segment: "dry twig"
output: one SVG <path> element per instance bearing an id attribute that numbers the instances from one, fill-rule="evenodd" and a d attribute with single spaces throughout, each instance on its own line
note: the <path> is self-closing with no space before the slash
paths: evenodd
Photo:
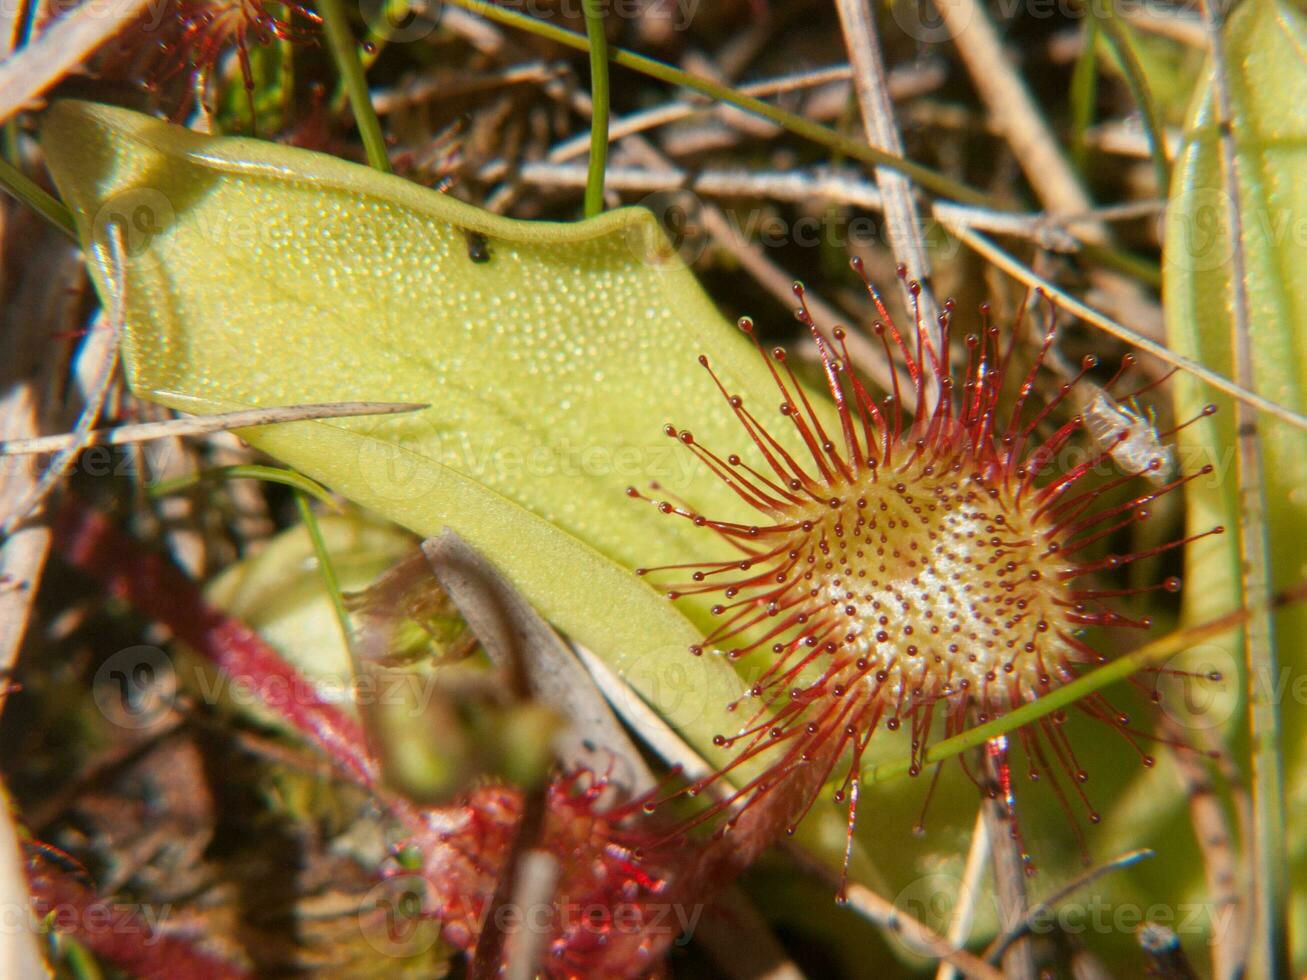
<path id="1" fill-rule="evenodd" d="M 1089 324 L 1167 363 L 1186 371 L 1211 386 L 1260 411 L 1300 429 L 1307 430 L 1307 417 L 1269 400 L 1191 359 L 1176 353 L 1148 338 L 1142 333 L 1116 321 L 1087 305 L 1030 269 L 983 236 L 959 225 L 950 224 L 950 232 L 1011 276 L 1032 288 L 1040 289 L 1053 304 Z"/>
<path id="2" fill-rule="evenodd" d="M 869 0 L 835 0 L 853 70 L 853 79 L 867 140 L 875 147 L 902 157 L 905 153 L 902 137 L 894 117 L 883 56 L 874 30 Z M 911 183 L 907 176 L 877 167 L 874 176 L 882 195 L 890 248 L 897 262 L 905 267 L 910 278 L 922 284 L 919 296 L 905 295 L 905 304 L 908 309 L 918 306 L 926 324 L 935 324 L 939 312 L 930 287 L 931 268 Z M 935 397 L 936 392 L 927 392 L 928 402 Z"/>
<path id="3" fill-rule="evenodd" d="M 6 121 L 39 97 L 88 58 L 93 52 L 138 17 L 149 5 L 149 0 L 109 0 L 105 3 L 84 3 L 72 9 L 44 31 L 32 43 L 0 63 L 0 122 Z M 6 4 L 5 9 L 10 15 L 24 8 L 18 4 Z"/>
<path id="4" fill-rule="evenodd" d="M 89 432 L 81 442 L 76 432 L 0 443 L 0 456 L 39 454 L 63 451 L 72 446 L 121 445 L 146 442 L 169 437 L 203 435 L 221 431 L 290 422 L 404 413 L 419 411 L 429 407 L 425 404 L 380 402 L 339 402 L 294 406 L 250 409 L 210 415 L 120 426 Z"/>
<path id="5" fill-rule="evenodd" d="M 973 826 L 971 844 L 959 889 L 958 899 L 953 911 L 947 934 L 948 941 L 959 948 L 963 946 L 971 931 L 976 907 L 982 890 L 981 879 L 990 859 L 990 847 L 983 802 Z M 954 980 L 959 975 L 956 967 L 948 963 L 941 963 L 936 973 L 936 980 Z"/>

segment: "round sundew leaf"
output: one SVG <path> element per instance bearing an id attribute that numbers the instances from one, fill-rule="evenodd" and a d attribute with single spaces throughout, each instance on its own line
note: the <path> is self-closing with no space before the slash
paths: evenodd
<path id="1" fill-rule="evenodd" d="M 101 294 L 125 287 L 125 367 L 136 394 L 188 412 L 349 400 L 431 402 L 431 408 L 411 415 L 286 424 L 242 431 L 248 441 L 373 511 L 425 536 L 449 526 L 497 563 L 545 617 L 611 663 L 703 752 L 724 721 L 721 707 L 740 692 L 736 675 L 719 658 L 687 656 L 708 618 L 700 608 L 697 627 L 629 569 L 701 559 L 707 533 L 624 495 L 626 486 L 656 483 L 716 517 L 749 521 L 751 511 L 662 429 L 673 421 L 725 454 L 746 438 L 696 356 L 705 352 L 725 384 L 759 411 L 774 410 L 779 397 L 757 352 L 717 312 L 645 209 L 624 209 L 578 224 L 522 222 L 497 217 L 410 182 L 319 154 L 246 139 L 206 137 L 126 110 L 65 101 L 50 108 L 41 141 L 52 175 L 76 219 Z M 118 228 L 124 269 L 113 270 L 110 228 Z"/>
<path id="2" fill-rule="evenodd" d="M 1254 390 L 1296 412 L 1307 408 L 1307 217 L 1307 22 L 1299 8 L 1279 0 L 1249 0 L 1234 11 L 1226 28 L 1226 67 L 1232 102 L 1253 356 Z M 1164 253 L 1166 324 L 1171 347 L 1231 376 L 1232 295 L 1230 259 L 1234 249 L 1210 77 L 1194 100 L 1168 206 Z M 1182 374 L 1176 378 L 1177 416 L 1190 419 L 1209 401 L 1219 403 L 1221 412 L 1187 429 L 1181 436 L 1184 459 L 1194 465 L 1213 462 L 1217 475 L 1189 485 L 1189 526 L 1194 532 L 1219 523 L 1237 527 L 1234 405 Z M 1265 458 L 1265 492 L 1273 585 L 1280 588 L 1303 579 L 1305 568 L 1300 543 L 1307 534 L 1307 434 L 1262 420 L 1260 430 Z M 1237 535 L 1206 539 L 1190 550 L 1186 578 L 1186 615 L 1194 623 L 1240 604 Z M 1283 764 L 1290 800 L 1307 797 L 1307 771 L 1302 764 L 1306 721 L 1294 702 L 1281 698 Z M 1304 665 L 1301 637 L 1307 625 L 1307 610 L 1300 605 L 1276 613 L 1276 633 L 1281 666 L 1297 677 Z M 1237 633 L 1203 655 L 1235 665 L 1243 662 Z M 1236 726 L 1241 721 L 1239 685 L 1230 684 L 1232 704 L 1213 706 Z M 1307 834 L 1290 838 L 1297 868 L 1307 859 Z M 1307 903 L 1299 896 L 1295 913 L 1302 934 L 1307 934 Z"/>

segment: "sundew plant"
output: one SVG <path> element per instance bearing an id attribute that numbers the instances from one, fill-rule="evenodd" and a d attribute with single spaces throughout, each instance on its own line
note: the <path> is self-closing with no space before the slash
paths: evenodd
<path id="1" fill-rule="evenodd" d="M 7 976 L 657 976 L 1286 977 L 1307 969 L 1303 799 L 1302 563 L 1307 295 L 1307 13 L 1285 0 L 1046 11 L 965 1 L 675 5 L 280 4 L 196 2 L 100 16 L 87 5 L 24 21 L 1 68 L 6 305 L 3 775 L 10 802 L 0 884 L 17 915 L 4 952 Z"/>

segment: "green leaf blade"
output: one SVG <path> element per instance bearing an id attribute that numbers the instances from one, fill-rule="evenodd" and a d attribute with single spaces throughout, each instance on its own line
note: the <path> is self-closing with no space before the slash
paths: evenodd
<path id="1" fill-rule="evenodd" d="M 1255 389 L 1281 405 L 1300 411 L 1307 405 L 1307 337 L 1301 326 L 1307 322 L 1307 180 L 1307 20 L 1291 5 L 1273 0 L 1248 0 L 1231 14 L 1224 36 L 1232 108 Z M 1164 251 L 1167 329 L 1170 346 L 1220 372 L 1232 374 L 1231 331 L 1233 298 L 1229 260 L 1234 248 L 1210 80 L 1197 94 L 1174 175 Z M 1272 583 L 1280 588 L 1302 579 L 1301 541 L 1307 533 L 1307 436 L 1287 426 L 1263 423 L 1259 428 L 1265 460 L 1265 495 Z M 1189 484 L 1189 520 L 1191 532 L 1219 523 L 1237 527 L 1234 414 L 1231 404 L 1184 376 L 1177 379 L 1177 416 L 1190 419 L 1210 400 L 1223 410 L 1182 432 L 1184 454 L 1195 463 L 1212 462 L 1217 473 Z M 1304 669 L 1301 638 L 1307 626 L 1307 610 L 1296 606 L 1276 612 L 1276 646 L 1287 676 L 1263 679 L 1267 697 L 1280 698 L 1280 745 L 1252 746 L 1252 752 L 1281 752 L 1290 800 L 1307 798 L 1303 761 L 1307 724 L 1273 686 Z M 1241 603 L 1238 537 L 1233 534 L 1199 543 L 1187 556 L 1187 611 L 1192 622 Z M 1307 898 L 1298 894 L 1293 901 L 1298 936 L 1297 965 L 1307 962 Z M 1307 860 L 1307 836 L 1289 834 L 1293 873 L 1301 874 Z M 1238 637 L 1221 642 L 1233 662 L 1241 661 Z"/>
<path id="2" fill-rule="evenodd" d="M 647 689 L 663 687 L 663 708 L 701 750 L 710 749 L 722 706 L 738 694 L 739 682 L 724 662 L 685 653 L 702 633 L 629 569 L 692 560 L 705 545 L 697 530 L 623 494 L 626 486 L 657 482 L 714 515 L 742 519 L 749 511 L 721 482 L 705 478 L 691 454 L 661 432 L 667 422 L 689 422 L 697 435 L 728 452 L 744 437 L 721 396 L 695 359 L 705 351 L 725 384 L 756 406 L 776 399 L 759 356 L 719 314 L 666 244 L 651 213 L 630 208 L 574 225 L 517 222 L 489 215 L 435 192 L 331 158 L 248 140 L 206 138 L 119 109 L 65 102 L 52 108 L 42 138 L 51 167 L 89 250 L 105 257 L 108 228 L 117 221 L 127 254 L 125 362 L 136 393 L 190 412 L 386 395 L 433 405 L 428 411 L 391 418 L 273 426 L 242 432 L 251 443 L 361 504 L 425 536 L 450 526 L 499 563 L 543 615 Z M 103 293 L 115 289 L 114 272 L 102 261 L 93 271 Z M 470 253 L 469 235 L 482 236 L 491 258 L 480 262 Z"/>

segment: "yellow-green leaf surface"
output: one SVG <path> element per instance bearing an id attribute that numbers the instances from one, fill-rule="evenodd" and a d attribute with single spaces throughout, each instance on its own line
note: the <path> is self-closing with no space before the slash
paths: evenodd
<path id="1" fill-rule="evenodd" d="M 77 220 L 101 293 L 125 284 L 125 360 L 132 388 L 142 396 L 190 412 L 354 399 L 430 402 L 430 410 L 407 416 L 282 425 L 243 432 L 248 441 L 367 507 L 425 536 L 450 526 L 499 564 L 544 616 L 607 659 L 704 749 L 722 722 L 721 708 L 740 687 L 725 663 L 685 653 L 700 631 L 628 569 L 702 558 L 706 534 L 624 495 L 624 487 L 657 481 L 715 516 L 743 518 L 742 504 L 661 430 L 670 421 L 727 453 L 745 438 L 696 357 L 708 352 L 724 382 L 754 405 L 773 408 L 778 398 L 755 351 L 716 311 L 646 210 L 629 208 L 573 225 L 501 219 L 419 186 L 329 157 L 252 140 L 207 137 L 127 111 L 84 103 L 55 104 L 44 122 L 42 145 L 55 181 Z M 111 269 L 113 226 L 127 255 L 123 276 Z"/>
<path id="2" fill-rule="evenodd" d="M 1226 59 L 1231 91 L 1249 302 L 1255 388 L 1260 394 L 1298 412 L 1307 408 L 1307 85 L 1307 21 L 1295 6 L 1276 0 L 1248 0 L 1236 9 L 1226 28 Z M 1226 185 L 1209 81 L 1198 94 L 1175 171 L 1165 239 L 1165 296 L 1168 336 L 1172 347 L 1224 374 L 1231 375 L 1232 304 L 1230 262 L 1234 247 L 1227 216 Z M 1307 538 L 1307 436 L 1294 428 L 1261 421 L 1266 466 L 1266 498 L 1274 585 L 1279 588 L 1302 579 L 1306 570 L 1302 542 Z M 1184 432 L 1183 450 L 1193 465 L 1210 460 L 1217 466 L 1217 476 L 1190 485 L 1190 526 L 1196 532 L 1218 523 L 1236 525 L 1233 405 L 1182 375 L 1177 378 L 1178 415 L 1188 419 L 1206 402 L 1217 401 L 1222 412 Z M 1307 611 L 1300 606 L 1278 612 L 1276 630 L 1283 677 L 1272 683 L 1289 682 L 1280 699 L 1284 762 L 1290 806 L 1300 828 L 1307 809 L 1307 770 L 1303 769 L 1304 709 L 1294 698 L 1293 682 L 1307 665 L 1302 646 Z M 1190 550 L 1185 591 L 1192 621 L 1238 606 L 1240 599 L 1236 535 L 1225 535 Z M 1307 839 L 1290 816 L 1290 844 L 1298 871 L 1307 873 Z M 1242 662 L 1237 636 L 1210 654 L 1234 664 Z M 1299 936 L 1307 935 L 1307 896 L 1297 896 L 1295 913 Z"/>

